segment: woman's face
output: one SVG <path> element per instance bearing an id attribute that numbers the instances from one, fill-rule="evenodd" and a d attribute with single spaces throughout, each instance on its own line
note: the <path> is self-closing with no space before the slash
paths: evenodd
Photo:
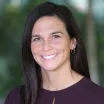
<path id="1" fill-rule="evenodd" d="M 70 64 L 70 50 L 73 50 L 75 48 L 76 44 L 76 43 L 75 39 L 71 40 L 66 30 L 65 25 L 58 17 L 54 16 L 45 16 L 37 20 L 33 27 L 32 31 L 31 46 L 32 55 L 33 55 L 35 61 L 39 64 L 41 68 L 47 71 L 51 70 L 55 70 L 60 68 L 68 64 Z"/>

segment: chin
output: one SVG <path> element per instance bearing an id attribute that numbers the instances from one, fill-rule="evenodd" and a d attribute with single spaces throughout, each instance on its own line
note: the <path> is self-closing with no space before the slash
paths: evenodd
<path id="1" fill-rule="evenodd" d="M 43 67 L 41 67 L 42 70 L 49 71 L 54 71 L 58 68 L 55 67 L 47 66 Z"/>

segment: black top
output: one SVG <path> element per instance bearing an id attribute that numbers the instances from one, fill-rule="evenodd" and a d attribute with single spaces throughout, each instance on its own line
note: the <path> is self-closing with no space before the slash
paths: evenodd
<path id="1" fill-rule="evenodd" d="M 65 89 L 57 91 L 51 91 L 43 89 L 41 91 L 39 99 L 37 103 L 38 104 L 104 104 L 104 88 L 101 87 L 94 83 L 90 80 L 85 77 L 84 78 L 80 80 L 80 81 L 73 85 Z M 9 93 L 7 98 L 6 99 L 5 104 L 21 104 L 20 91 L 21 88 L 17 88 L 15 89 Z"/>

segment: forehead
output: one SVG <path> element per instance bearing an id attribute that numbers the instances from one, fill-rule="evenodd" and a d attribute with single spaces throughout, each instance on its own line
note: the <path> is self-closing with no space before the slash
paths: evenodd
<path id="1" fill-rule="evenodd" d="M 55 31 L 59 30 L 57 31 L 61 30 L 66 29 L 65 26 L 64 22 L 56 16 L 46 16 L 39 18 L 35 23 L 32 30 L 32 34 L 35 33 L 43 32 L 48 31 Z"/>
<path id="2" fill-rule="evenodd" d="M 57 16 L 56 15 L 53 15 L 53 16 L 44 16 L 39 18 L 35 23 L 34 25 L 36 24 L 38 24 L 43 22 L 47 22 L 50 21 L 51 22 L 51 21 L 57 21 L 57 22 L 60 22 L 64 24 L 63 21 Z M 52 20 L 50 21 L 50 20 Z"/>

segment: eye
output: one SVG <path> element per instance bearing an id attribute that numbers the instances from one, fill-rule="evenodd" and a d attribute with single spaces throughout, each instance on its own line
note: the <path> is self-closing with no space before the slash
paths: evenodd
<path id="1" fill-rule="evenodd" d="M 58 35 L 53 35 L 52 38 L 60 38 L 60 36 Z"/>
<path id="2" fill-rule="evenodd" d="M 36 37 L 31 40 L 35 42 L 36 41 L 40 41 L 42 39 L 40 37 Z"/>

